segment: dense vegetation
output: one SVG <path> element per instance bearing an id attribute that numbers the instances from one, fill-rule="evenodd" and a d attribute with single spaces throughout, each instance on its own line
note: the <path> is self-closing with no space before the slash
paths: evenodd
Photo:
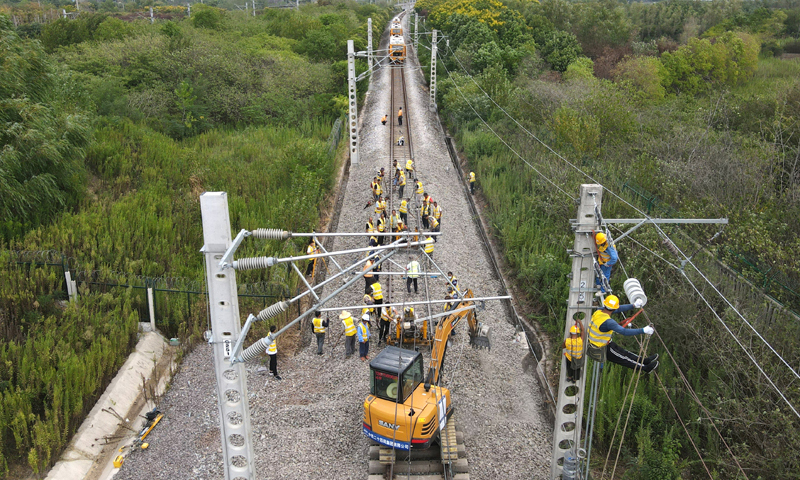
<path id="1" fill-rule="evenodd" d="M 56 250 L 66 257 L 74 278 L 82 279 L 78 304 L 64 301 L 62 269 L 19 263 L 23 257 L 6 253 L 0 256 L 3 280 L 0 290 L 0 357 L 5 367 L 0 373 L 0 477 L 21 475 L 21 464 L 41 473 L 52 463 L 136 342 L 138 322 L 146 307 L 141 285 L 178 284 L 184 295 L 157 294 L 158 326 L 166 335 L 179 337 L 190 347 L 206 328 L 204 296 L 189 291 L 203 290 L 202 233 L 198 196 L 204 191 L 228 191 L 233 228 L 277 227 L 306 232 L 317 225 L 320 205 L 332 185 L 335 162 L 329 139 L 332 125 L 345 108 L 346 40 L 351 39 L 365 49 L 366 18 L 372 16 L 377 36 L 390 17 L 387 7 L 340 2 L 334 5 L 259 11 L 257 17 L 201 5 L 192 6 L 192 17 L 156 22 L 126 21 L 104 13 L 88 13 L 43 24 L 14 26 L 7 16 L 0 15 L 0 119 L 3 123 L 0 150 L 0 244 L 7 251 Z M 252 285 L 247 293 L 272 294 L 293 289 L 295 281 L 284 268 L 239 275 L 239 282 Z M 244 255 L 296 253 L 304 246 L 294 242 L 250 243 Z M 243 300 L 242 313 L 264 306 L 261 300 Z M 263 334 L 265 326 L 258 326 L 254 335 Z"/>
<path id="2" fill-rule="evenodd" d="M 444 119 L 475 172 L 493 224 L 514 274 L 534 307 L 533 315 L 552 335 L 556 362 L 560 353 L 570 260 L 564 253 L 574 242 L 565 220 L 574 217 L 579 184 L 599 181 L 621 198 L 605 193 L 602 213 L 608 218 L 641 217 L 626 202 L 653 216 L 731 219 L 722 235 L 692 259 L 709 278 L 708 284 L 690 264 L 679 271 L 680 261 L 664 247 L 655 227 L 644 227 L 619 244 L 622 264 L 616 267 L 611 287 L 620 292 L 627 276 L 641 278 L 650 299 L 640 325 L 652 321 L 661 337 L 651 340 L 648 351 L 662 353 L 659 375 L 639 380 L 623 445 L 610 444 L 632 373 L 615 365 L 605 368 L 595 429 L 593 465 L 599 478 L 608 451 L 612 464 L 618 448 L 623 449 L 616 475 L 633 480 L 709 477 L 666 397 L 668 393 L 714 479 L 743 478 L 722 439 L 728 444 L 749 478 L 800 478 L 792 445 L 800 445 L 800 421 L 744 352 L 751 354 L 796 409 L 800 404 L 797 378 L 744 323 L 738 312 L 794 367 L 800 359 L 797 318 L 785 312 L 772 315 L 764 297 L 741 288 L 732 296 L 733 280 L 721 274 L 717 258 L 742 272 L 764 291 L 799 312 L 800 194 L 800 60 L 779 58 L 784 53 L 800 53 L 799 8 L 737 1 L 641 3 L 543 1 L 420 0 L 415 7 L 426 18 L 425 29 L 440 29 L 450 41 L 440 45 L 438 102 Z M 718 226 L 663 226 L 687 256 L 719 230 Z M 726 291 L 733 304 L 727 305 L 710 285 Z M 545 148 L 538 140 L 556 149 L 573 167 Z M 689 390 L 690 386 L 710 412 L 703 412 Z M 423 66 L 431 61 L 427 49 L 419 48 Z M 738 346 L 723 322 L 740 338 L 744 347 Z M 502 143 L 512 146 L 539 174 Z M 691 281 L 710 303 L 706 304 L 687 280 Z M 617 340 L 637 351 L 636 342 Z"/>

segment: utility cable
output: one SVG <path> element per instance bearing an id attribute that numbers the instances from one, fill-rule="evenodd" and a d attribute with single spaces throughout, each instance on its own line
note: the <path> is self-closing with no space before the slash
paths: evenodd
<path id="1" fill-rule="evenodd" d="M 511 115 L 486 92 L 469 73 L 449 46 L 448 46 L 453 56 L 468 78 L 480 89 L 482 93 L 510 119 L 529 135 L 564 162 L 593 182 L 602 185 L 607 192 L 648 219 L 652 218 L 643 211 L 613 191 L 607 188 L 593 177 L 565 158 L 541 140 Z M 741 313 L 717 288 L 695 264 L 678 248 L 679 252 L 686 260 L 714 290 L 725 302 L 750 328 L 797 378 L 800 379 L 800 375 L 771 345 L 752 325 Z M 659 225 L 653 224 L 663 237 L 673 243 L 670 238 Z M 458 84 L 454 81 L 455 85 L 462 97 L 466 100 Z M 478 117 L 486 124 L 474 108 L 469 104 Z M 446 71 L 447 67 L 443 64 Z"/>
<path id="2" fill-rule="evenodd" d="M 488 129 L 511 151 L 521 160 L 537 173 L 541 177 L 566 196 L 572 201 L 578 200 L 538 170 L 534 165 L 529 162 L 500 136 L 483 118 L 477 111 L 472 104 L 466 97 L 457 82 L 453 79 L 453 83 L 461 96 L 475 114 L 487 129 Z M 442 66 L 448 74 L 448 78 L 452 79 L 451 73 L 443 61 Z"/>

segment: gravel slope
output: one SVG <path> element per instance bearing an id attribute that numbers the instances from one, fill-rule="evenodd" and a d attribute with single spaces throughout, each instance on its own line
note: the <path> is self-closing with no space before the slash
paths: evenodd
<path id="1" fill-rule="evenodd" d="M 345 361 L 341 342 L 330 357 L 329 353 L 343 326 L 333 314 L 323 357 L 315 355 L 315 342 L 293 357 L 279 356 L 280 382 L 255 371 L 260 364 L 248 364 L 248 380 L 257 474 L 259 479 L 366 479 L 369 442 L 361 433 L 362 403 L 369 389 L 369 367 L 355 356 Z M 489 302 L 480 319 L 492 326 L 492 352 L 469 348 L 464 325 L 447 354 L 443 385 L 452 390 L 456 421 L 462 425 L 466 435 L 467 453 L 472 479 L 545 479 L 549 474 L 552 428 L 542 411 L 543 401 L 531 369 L 528 351 L 511 342 L 515 332 L 499 302 Z M 159 407 L 167 416 L 150 435 L 150 449 L 129 456 L 117 479 L 224 479 L 210 347 L 202 345 L 187 357 Z M 406 69 L 409 103 L 406 110 L 411 123 L 417 169 L 426 190 L 443 206 L 442 236 L 436 245 L 434 260 L 446 271 L 452 269 L 464 287 L 472 288 L 477 296 L 499 295 L 501 286 L 493 275 L 455 171 L 452 166 L 436 116 L 428 111 L 428 97 L 419 70 Z M 380 117 L 389 110 L 389 70 L 377 70 L 361 116 L 361 163 L 351 167 L 337 231 L 362 231 L 369 210 L 362 210 L 370 196 L 369 182 L 381 165 L 389 170 L 387 126 L 381 126 Z M 364 284 L 359 281 L 330 305 L 360 304 Z M 421 295 L 406 295 L 401 279 L 394 280 L 395 301 L 423 299 L 424 284 L 420 278 Z M 335 250 L 365 246 L 364 238 L 338 238 L 334 243 Z M 430 298 L 444 298 L 446 284 L 441 277 L 429 281 Z M 404 266 L 409 260 L 404 252 L 392 258 Z M 338 260 L 343 266 L 361 258 L 355 256 Z M 379 350 L 375 341 L 371 342 L 371 358 Z M 381 277 L 385 290 L 387 277 Z"/>

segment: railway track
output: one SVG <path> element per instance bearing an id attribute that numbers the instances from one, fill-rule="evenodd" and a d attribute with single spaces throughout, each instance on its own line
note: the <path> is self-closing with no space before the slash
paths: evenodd
<path id="1" fill-rule="evenodd" d="M 369 448 L 369 480 L 391 479 L 432 480 L 469 480 L 469 470 L 463 432 L 452 416 L 435 444 L 427 449 L 406 451 L 389 448 L 374 444 Z M 411 132 L 411 115 L 408 108 L 404 70 L 406 63 L 394 64 L 386 59 L 391 77 L 390 108 L 389 122 L 391 126 L 388 133 L 389 157 L 386 163 L 386 178 L 384 192 L 388 195 L 387 206 L 388 214 L 398 209 L 401 201 L 397 187 L 393 186 L 394 170 L 393 163 L 396 159 L 399 168 L 404 170 L 407 160 L 414 158 L 413 138 Z M 423 233 L 421 216 L 422 196 L 415 193 L 419 171 L 415 161 L 414 176 L 407 175 L 404 197 L 412 199 L 409 203 L 408 227 L 411 232 L 416 227 Z M 389 302 L 403 301 L 403 277 L 388 276 L 385 289 Z M 431 300 L 428 274 L 422 278 L 426 300 Z M 403 124 L 398 125 L 397 112 L 403 108 Z M 422 261 L 423 272 L 427 273 L 430 266 L 427 261 Z M 399 295 L 395 295 L 395 280 L 400 280 Z M 432 315 L 431 306 L 427 304 L 427 316 Z M 405 140 L 401 146 L 398 141 L 401 136 Z"/>

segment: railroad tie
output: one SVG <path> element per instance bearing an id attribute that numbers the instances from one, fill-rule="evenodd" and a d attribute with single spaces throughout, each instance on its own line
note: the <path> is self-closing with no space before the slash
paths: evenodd
<path id="1" fill-rule="evenodd" d="M 441 459 L 442 463 L 449 463 L 458 460 L 458 451 L 457 438 L 455 426 L 455 422 L 451 419 L 440 433 Z"/>

